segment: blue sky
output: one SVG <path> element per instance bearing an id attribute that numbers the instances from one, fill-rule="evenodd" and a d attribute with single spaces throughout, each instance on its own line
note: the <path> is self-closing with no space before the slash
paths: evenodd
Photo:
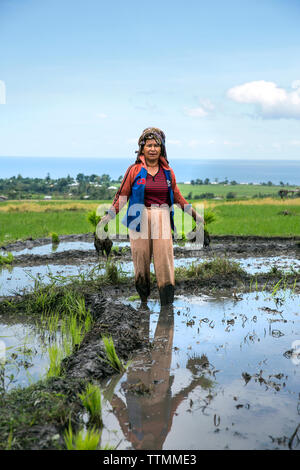
<path id="1" fill-rule="evenodd" d="M 0 156 L 25 156 L 116 157 L 133 158 L 137 140 L 142 130 L 151 125 L 164 129 L 167 137 L 167 150 L 170 158 L 300 159 L 300 0 L 185 0 L 122 1 L 70 0 L 0 0 Z"/>

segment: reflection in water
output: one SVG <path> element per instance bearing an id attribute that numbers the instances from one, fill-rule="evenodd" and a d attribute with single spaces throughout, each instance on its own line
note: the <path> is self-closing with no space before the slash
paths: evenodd
<path id="1" fill-rule="evenodd" d="M 118 395 L 114 394 L 111 401 L 113 412 L 117 417 L 124 435 L 135 449 L 162 449 L 165 440 L 171 428 L 174 414 L 181 403 L 198 385 L 205 389 L 212 387 L 212 381 L 204 377 L 203 373 L 199 376 L 199 370 L 203 372 L 209 362 L 197 357 L 190 360 L 187 365 L 193 374 L 191 383 L 185 387 L 179 392 L 173 395 L 171 388 L 174 378 L 170 373 L 174 331 L 174 314 L 173 307 L 162 307 L 160 313 L 153 341 L 149 352 L 139 355 L 137 361 L 128 369 L 126 381 L 122 383 L 125 401 Z M 143 326 L 145 341 L 149 340 L 150 312 L 146 312 L 145 320 Z"/>

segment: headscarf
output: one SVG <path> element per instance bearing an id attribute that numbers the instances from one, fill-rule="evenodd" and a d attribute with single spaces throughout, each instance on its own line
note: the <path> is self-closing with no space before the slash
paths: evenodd
<path id="1" fill-rule="evenodd" d="M 168 163 L 166 150 L 165 143 L 165 135 L 163 131 L 158 128 L 153 127 L 149 127 L 149 128 L 144 129 L 138 141 L 139 149 L 139 150 L 135 152 L 139 155 L 137 155 L 136 163 L 140 162 L 140 158 L 139 158 L 142 153 L 146 140 L 153 139 L 160 145 L 161 149 L 161 155 L 166 161 Z"/>

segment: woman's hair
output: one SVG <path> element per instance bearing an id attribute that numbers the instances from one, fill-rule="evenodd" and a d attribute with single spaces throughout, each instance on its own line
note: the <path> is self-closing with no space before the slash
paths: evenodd
<path id="1" fill-rule="evenodd" d="M 138 141 L 139 148 L 140 149 L 136 151 L 137 155 L 136 163 L 140 163 L 140 155 L 142 154 L 144 146 L 147 140 L 152 139 L 153 139 L 160 145 L 161 149 L 161 154 L 165 159 L 168 163 L 165 142 L 165 135 L 163 131 L 158 128 L 150 127 L 144 130 L 141 135 Z"/>

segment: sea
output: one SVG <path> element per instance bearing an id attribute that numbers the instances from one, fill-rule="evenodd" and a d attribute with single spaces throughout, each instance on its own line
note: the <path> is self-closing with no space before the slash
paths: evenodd
<path id="1" fill-rule="evenodd" d="M 192 180 L 209 178 L 210 182 L 224 181 L 226 178 L 230 181 L 234 180 L 238 183 L 266 183 L 270 181 L 274 184 L 282 183 L 296 186 L 300 185 L 300 160 L 283 160 L 217 159 L 190 159 L 184 158 L 169 160 L 169 164 L 174 170 L 177 182 L 184 183 Z M 55 179 L 68 176 L 75 177 L 80 173 L 87 175 L 100 175 L 107 174 L 114 180 L 124 175 L 127 167 L 135 161 L 135 156 L 131 158 L 94 158 L 84 157 L 80 158 L 62 157 L 9 157 L 1 156 L 0 161 L 0 179 L 21 175 L 22 177 L 45 178 L 49 172 L 51 178 Z"/>

